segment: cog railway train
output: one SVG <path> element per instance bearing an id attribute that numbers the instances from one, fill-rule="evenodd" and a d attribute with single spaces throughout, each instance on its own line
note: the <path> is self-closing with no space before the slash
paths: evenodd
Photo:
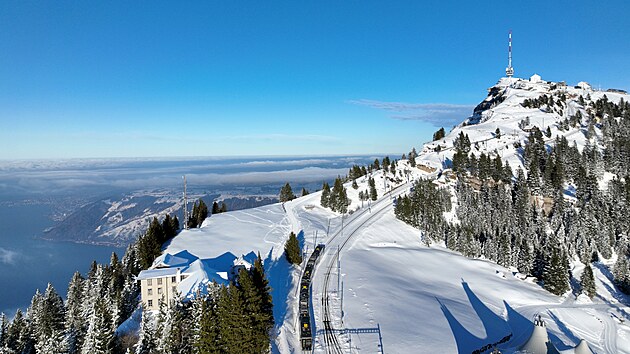
<path id="1" fill-rule="evenodd" d="M 299 307 L 300 335 L 302 350 L 312 350 L 313 335 L 311 325 L 310 307 L 309 307 L 311 291 L 310 290 L 312 274 L 314 271 L 315 266 L 320 256 L 324 249 L 324 244 L 318 244 L 307 262 L 300 284 Z"/>

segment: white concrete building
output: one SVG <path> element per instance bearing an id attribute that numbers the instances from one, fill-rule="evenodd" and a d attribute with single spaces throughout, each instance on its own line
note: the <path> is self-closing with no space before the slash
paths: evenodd
<path id="1" fill-rule="evenodd" d="M 145 310 L 154 311 L 159 310 L 161 301 L 168 307 L 174 299 L 188 300 L 194 297 L 199 290 L 204 294 L 213 283 L 227 285 L 231 281 L 235 280 L 240 269 L 251 269 L 253 261 L 252 253 L 238 258 L 229 252 L 213 259 L 201 259 L 185 250 L 172 255 L 168 253 L 163 254 L 157 258 L 149 269 L 141 271 L 135 280 L 140 282 L 142 303 Z"/>
<path id="2" fill-rule="evenodd" d="M 145 309 L 150 310 L 159 310 L 160 302 L 163 302 L 168 305 L 171 301 L 179 296 L 178 285 L 190 275 L 186 273 L 187 267 L 177 267 L 175 268 L 164 268 L 144 270 L 139 274 L 137 278 L 141 283 L 141 298 Z"/>

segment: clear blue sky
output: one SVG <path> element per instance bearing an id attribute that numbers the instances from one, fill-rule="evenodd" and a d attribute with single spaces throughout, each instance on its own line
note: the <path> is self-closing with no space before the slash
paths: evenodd
<path id="1" fill-rule="evenodd" d="M 412 146 L 420 147 L 440 125 L 448 128 L 465 117 L 485 95 L 485 90 L 505 74 L 507 31 L 513 29 L 515 76 L 528 77 L 536 72 L 547 80 L 586 81 L 604 87 L 630 89 L 630 6 L 627 1 L 525 1 L 432 1 L 198 1 L 172 2 L 150 1 L 7 1 L 0 2 L 0 159 L 32 158 L 249 155 L 301 155 L 396 152 L 408 151 Z"/>

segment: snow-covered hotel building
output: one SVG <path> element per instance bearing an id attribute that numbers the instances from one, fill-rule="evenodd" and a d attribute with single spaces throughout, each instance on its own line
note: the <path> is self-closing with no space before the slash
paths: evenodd
<path id="1" fill-rule="evenodd" d="M 228 252 L 218 257 L 210 259 L 201 259 L 185 250 L 175 254 L 165 253 L 157 258 L 149 269 L 141 271 L 135 280 L 140 282 L 142 303 L 145 310 L 156 311 L 160 309 L 160 303 L 164 302 L 167 307 L 171 305 L 172 300 L 180 298 L 184 300 L 193 298 L 198 292 L 205 293 L 209 284 L 213 282 L 220 284 L 228 284 L 230 280 L 234 279 L 241 268 L 250 269 L 256 256 L 252 253 L 245 256 L 237 257 Z"/>

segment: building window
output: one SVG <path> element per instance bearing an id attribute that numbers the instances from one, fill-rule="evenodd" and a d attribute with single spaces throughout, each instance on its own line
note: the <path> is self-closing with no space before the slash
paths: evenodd
<path id="1" fill-rule="evenodd" d="M 172 283 L 176 282 L 176 276 L 172 276 L 171 278 L 171 282 L 174 282 Z"/>
<path id="2" fill-rule="evenodd" d="M 157 281 L 157 285 L 162 285 L 162 278 L 158 278 Z"/>
<path id="3" fill-rule="evenodd" d="M 158 288 L 157 290 L 157 294 L 162 294 L 162 288 Z"/>
<path id="4" fill-rule="evenodd" d="M 151 293 L 153 293 L 151 288 L 150 287 L 147 291 L 147 293 L 149 296 L 153 294 Z"/>
<path id="5" fill-rule="evenodd" d="M 180 277 L 180 281 L 182 281 L 188 276 L 184 275 L 181 275 Z"/>
<path id="6" fill-rule="evenodd" d="M 147 285 L 150 286 L 152 285 L 152 279 L 147 279 Z"/>
<path id="7" fill-rule="evenodd" d="M 152 307 L 153 305 L 153 300 L 148 300 L 148 307 Z"/>

